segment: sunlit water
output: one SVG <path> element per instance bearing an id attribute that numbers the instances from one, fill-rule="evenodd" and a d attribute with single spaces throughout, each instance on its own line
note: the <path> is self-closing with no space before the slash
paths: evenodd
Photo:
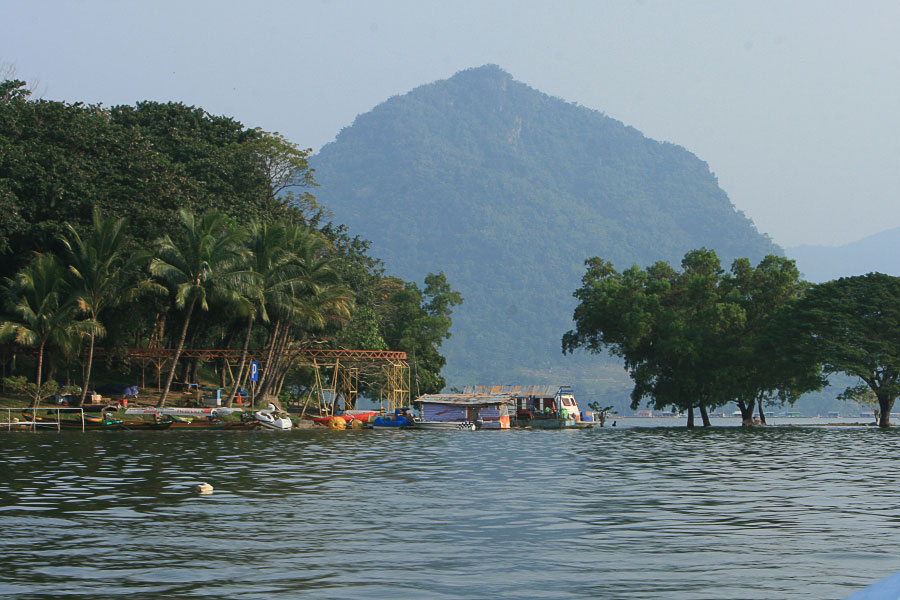
<path id="1" fill-rule="evenodd" d="M 610 598 L 614 599 L 841 598 L 900 569 L 900 431 L 857 427 L 682 428 L 682 420 L 620 420 L 617 427 L 582 431 L 442 432 L 306 431 L 284 432 L 52 432 L 0 434 L 0 526 L 2 530 L 0 596 L 20 599 L 129 597 L 134 598 Z M 215 494 L 201 497 L 192 487 L 203 480 L 215 486 Z"/>

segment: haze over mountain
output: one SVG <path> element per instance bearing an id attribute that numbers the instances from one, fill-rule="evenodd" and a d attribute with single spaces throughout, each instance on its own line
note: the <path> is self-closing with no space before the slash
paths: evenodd
<path id="1" fill-rule="evenodd" d="M 895 276 L 900 275 L 900 228 L 893 228 L 864 238 L 855 242 L 839 246 L 804 245 L 786 249 L 786 255 L 796 260 L 799 269 L 807 280 L 818 283 L 846 276 L 860 275 L 872 272 L 879 272 Z"/>
<path id="2" fill-rule="evenodd" d="M 685 251 L 701 247 L 715 248 L 727 269 L 734 257 L 748 256 L 754 261 L 781 250 L 730 202 L 706 163 L 680 146 L 648 139 L 640 132 L 597 111 L 551 97 L 517 81 L 499 67 L 490 65 L 471 69 L 392 98 L 359 117 L 310 160 L 321 186 L 316 196 L 357 234 L 373 241 L 373 254 L 384 259 L 390 273 L 420 281 L 430 271 L 443 270 L 466 300 L 454 313 L 453 337 L 443 346 L 449 362 L 445 372 L 450 387 L 474 383 L 573 383 L 580 387 L 584 397 L 625 397 L 630 387 L 621 368 L 592 357 L 562 357 L 560 336 L 571 327 L 574 290 L 579 286 L 586 257 L 601 256 L 620 268 L 662 260 L 678 265 Z"/>

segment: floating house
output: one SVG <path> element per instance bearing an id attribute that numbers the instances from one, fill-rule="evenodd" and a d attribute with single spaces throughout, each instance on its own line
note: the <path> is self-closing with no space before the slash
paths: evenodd
<path id="1" fill-rule="evenodd" d="M 464 394 L 493 394 L 512 398 L 512 420 L 514 425 L 522 427 L 549 428 L 593 427 L 593 414 L 581 412 L 575 399 L 574 392 L 570 386 L 548 385 L 504 385 L 502 386 L 467 386 L 464 390 Z"/>
<path id="2" fill-rule="evenodd" d="M 458 423 L 474 423 L 484 429 L 509 429 L 511 424 L 511 416 L 515 410 L 515 400 L 509 393 L 462 393 L 432 394 L 421 396 L 415 400 L 422 405 L 421 411 L 424 422 L 429 423 L 435 422 Z"/>

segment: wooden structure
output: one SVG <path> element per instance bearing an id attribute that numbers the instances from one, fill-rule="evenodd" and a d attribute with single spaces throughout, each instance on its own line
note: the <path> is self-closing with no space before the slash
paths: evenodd
<path id="1" fill-rule="evenodd" d="M 314 380 L 306 395 L 306 404 L 310 409 L 314 405 L 322 415 L 331 415 L 339 408 L 354 409 L 358 400 L 360 381 L 373 384 L 381 390 L 379 401 L 390 411 L 410 405 L 409 366 L 406 352 L 342 349 L 289 348 L 283 352 L 297 366 L 312 367 Z M 157 373 L 157 388 L 161 387 L 161 375 L 170 364 L 175 353 L 175 349 L 159 348 L 128 348 L 115 351 L 114 359 L 133 362 L 142 366 L 153 364 Z M 197 359 L 204 361 L 222 360 L 229 372 L 241 362 L 242 349 L 183 349 L 178 359 Z M 257 361 L 261 371 L 265 371 L 269 350 L 249 350 L 247 357 L 248 364 L 244 371 L 249 371 L 249 361 Z M 18 354 L 33 352 L 28 348 L 16 348 L 0 346 L 0 355 Z M 107 356 L 107 350 L 95 347 L 95 359 Z"/>

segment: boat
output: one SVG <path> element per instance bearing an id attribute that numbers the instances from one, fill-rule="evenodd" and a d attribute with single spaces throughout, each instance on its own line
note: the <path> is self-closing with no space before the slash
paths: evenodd
<path id="1" fill-rule="evenodd" d="M 391 415 L 377 416 L 372 423 L 372 428 L 378 430 L 397 430 L 415 427 L 417 424 L 409 413 L 409 408 L 402 407 L 395 410 Z"/>
<path id="2" fill-rule="evenodd" d="M 32 413 L 27 411 L 23 411 L 23 416 L 33 421 L 29 423 L 35 427 L 44 429 L 87 430 L 101 430 L 124 429 L 122 420 L 111 418 L 107 413 L 102 417 L 97 417 L 88 415 L 84 415 L 83 420 L 65 419 L 53 419 Z"/>
<path id="3" fill-rule="evenodd" d="M 171 425 L 171 429 L 176 430 L 220 430 L 229 428 L 232 424 L 227 422 L 212 418 L 204 420 L 198 420 L 182 419 L 174 420 Z"/>
<path id="4" fill-rule="evenodd" d="M 467 421 L 415 421 L 415 428 L 425 430 L 442 430 L 446 431 L 455 430 L 475 431 L 476 427 L 475 423 Z"/>
<path id="5" fill-rule="evenodd" d="M 279 414 L 274 404 L 269 403 L 267 408 L 256 412 L 255 418 L 259 425 L 265 428 L 277 430 L 287 430 L 292 429 L 293 425 L 289 417 L 284 414 Z"/>
<path id="6" fill-rule="evenodd" d="M 332 415 L 305 415 L 305 418 L 321 425 L 327 426 L 331 426 L 332 419 L 337 418 L 343 419 L 347 427 L 353 428 L 353 422 L 356 421 L 365 426 L 379 414 L 375 411 L 345 411 Z M 359 426 L 354 428 L 361 428 Z"/>
<path id="7" fill-rule="evenodd" d="M 167 420 L 148 421 L 130 420 L 120 421 L 121 424 L 121 428 L 127 430 L 164 430 L 168 429 L 173 425 L 173 421 Z"/>

